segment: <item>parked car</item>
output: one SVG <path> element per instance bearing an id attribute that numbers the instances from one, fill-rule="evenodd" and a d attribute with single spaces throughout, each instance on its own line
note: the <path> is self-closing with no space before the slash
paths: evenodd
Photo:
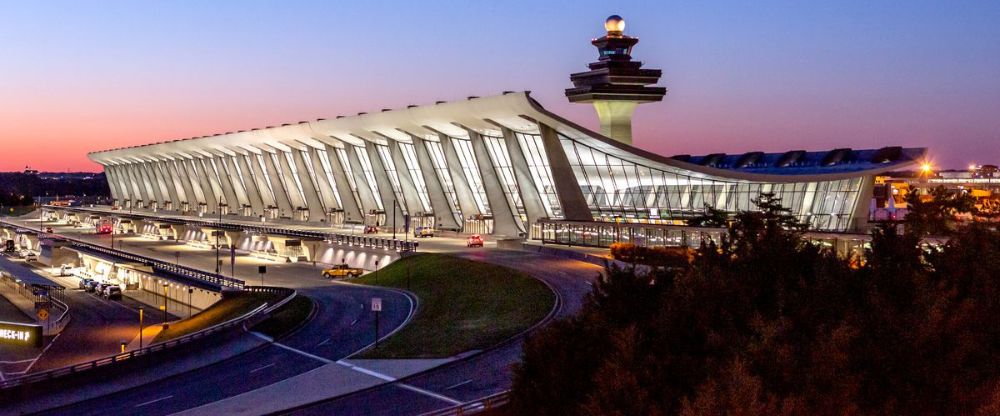
<path id="1" fill-rule="evenodd" d="M 84 289 L 88 292 L 96 292 L 97 288 L 100 283 L 95 280 L 90 280 Z"/>
<path id="2" fill-rule="evenodd" d="M 120 285 L 107 285 L 102 292 L 102 296 L 110 300 L 115 299 L 120 300 L 122 297 L 122 291 Z"/>
<path id="3" fill-rule="evenodd" d="M 94 280 L 89 278 L 81 278 L 79 282 L 79 288 L 81 289 L 88 290 L 89 292 L 88 288 Z"/>
<path id="4" fill-rule="evenodd" d="M 59 276 L 72 276 L 74 267 L 73 266 L 68 264 L 63 264 L 65 265 L 60 266 L 59 272 Z"/>
<path id="5" fill-rule="evenodd" d="M 358 268 L 352 268 L 345 264 L 338 264 L 326 269 L 322 270 L 322 276 L 328 278 L 352 278 L 357 277 L 363 274 L 365 270 Z"/>
<path id="6" fill-rule="evenodd" d="M 30 252 L 29 250 L 29 252 L 25 254 L 24 258 L 25 260 L 30 262 L 33 261 L 37 261 L 37 256 L 34 252 Z"/>
<path id="7" fill-rule="evenodd" d="M 467 238 L 467 247 L 483 247 L 484 243 L 484 240 L 482 236 L 478 234 L 474 234 Z"/>
<path id="8" fill-rule="evenodd" d="M 48 233 L 53 233 L 53 228 L 51 227 L 45 227 L 45 232 Z"/>
<path id="9" fill-rule="evenodd" d="M 378 232 L 378 228 L 376 226 L 366 225 L 364 229 L 364 234 L 373 234 Z"/>
<path id="10" fill-rule="evenodd" d="M 433 237 L 435 233 L 434 228 L 430 227 L 415 227 L 413 234 L 415 238 Z"/>

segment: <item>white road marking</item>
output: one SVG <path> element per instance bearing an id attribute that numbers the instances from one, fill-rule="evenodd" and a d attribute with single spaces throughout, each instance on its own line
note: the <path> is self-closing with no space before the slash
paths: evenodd
<path id="1" fill-rule="evenodd" d="M 136 408 L 144 406 L 155 403 L 160 401 L 169 399 L 173 397 L 173 395 L 169 395 L 164 397 L 153 400 L 133 406 Z"/>
<path id="2" fill-rule="evenodd" d="M 271 364 L 266 365 L 255 369 L 250 371 L 250 373 L 254 373 L 261 370 L 271 367 L 275 365 L 275 363 L 271 363 Z"/>
<path id="3" fill-rule="evenodd" d="M 258 337 L 271 343 L 276 346 L 322 362 L 328 364 L 334 363 L 334 361 L 329 359 L 305 352 L 274 341 L 273 339 L 265 335 L 252 331 L 250 333 Z"/>
<path id="4" fill-rule="evenodd" d="M 428 391 L 408 384 L 403 383 L 399 383 L 398 386 L 405 389 L 432 397 L 449 403 L 453 405 L 462 405 L 463 402 L 456 400 L 452 398 Z"/>
<path id="5" fill-rule="evenodd" d="M 24 371 L 25 375 L 30 370 L 37 361 L 55 342 L 61 334 L 61 332 L 55 336 L 50 342 L 32 361 L 27 367 Z"/>
<path id="6" fill-rule="evenodd" d="M 358 321 L 358 319 L 354 319 L 356 320 L 352 321 L 350 325 L 352 326 L 356 324 Z"/>
<path id="7" fill-rule="evenodd" d="M 320 346 L 324 345 L 330 341 L 330 338 L 328 338 L 326 339 L 318 344 L 317 343 L 317 347 Z"/>
<path id="8" fill-rule="evenodd" d="M 460 382 L 451 386 L 445 388 L 445 390 L 448 390 L 453 389 L 472 382 L 474 380 L 470 379 L 467 379 L 467 380 Z"/>

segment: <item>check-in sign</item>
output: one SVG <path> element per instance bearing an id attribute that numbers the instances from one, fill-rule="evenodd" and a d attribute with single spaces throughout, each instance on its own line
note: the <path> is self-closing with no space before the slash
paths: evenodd
<path id="1" fill-rule="evenodd" d="M 0 344 L 24 346 L 29 347 L 41 347 L 43 339 L 42 325 L 5 322 L 0 322 Z"/>

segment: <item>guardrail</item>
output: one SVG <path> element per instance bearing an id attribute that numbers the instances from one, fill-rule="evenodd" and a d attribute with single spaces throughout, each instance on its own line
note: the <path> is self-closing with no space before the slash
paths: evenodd
<path id="1" fill-rule="evenodd" d="M 207 273 L 194 268 L 179 265 L 144 256 L 100 246 L 74 239 L 67 239 L 74 247 L 88 250 L 142 264 L 152 267 L 154 271 L 162 271 L 206 282 L 220 287 L 227 287 L 241 289 L 246 285 L 243 280 L 231 278 L 211 273 Z"/>
<path id="2" fill-rule="evenodd" d="M 237 328 L 245 329 L 268 318 L 273 311 L 287 303 L 298 294 L 295 290 L 284 288 L 266 287 L 264 288 L 250 288 L 250 292 L 261 292 L 282 293 L 286 294 L 282 300 L 272 305 L 264 304 L 245 314 L 227 321 L 188 335 L 154 344 L 144 348 L 135 350 L 125 353 L 111 355 L 86 362 L 63 367 L 42 372 L 29 374 L 16 378 L 0 381 L 0 391 L 46 381 L 116 364 L 162 352 L 206 337 L 224 331 Z"/>
<path id="3" fill-rule="evenodd" d="M 421 416 L 460 416 L 473 414 L 498 408 L 509 403 L 510 399 L 510 389 L 502 392 L 479 399 L 444 409 L 421 414 Z"/>
<path id="4" fill-rule="evenodd" d="M 307 230 L 264 225 L 259 225 L 211 220 L 199 218 L 178 218 L 159 216 L 134 212 L 110 212 L 106 210 L 82 207 L 66 207 L 46 206 L 42 208 L 68 211 L 98 213 L 99 214 L 150 220 L 181 225 L 195 225 L 226 230 L 243 231 L 253 233 L 278 235 L 301 238 L 320 239 L 337 243 L 357 245 L 364 247 L 396 250 L 401 251 L 415 251 L 420 243 L 413 241 L 409 241 L 380 237 L 369 237 L 314 230 Z"/>

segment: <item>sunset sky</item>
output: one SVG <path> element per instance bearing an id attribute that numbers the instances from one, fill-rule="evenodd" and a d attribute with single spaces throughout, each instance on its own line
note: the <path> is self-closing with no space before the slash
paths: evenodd
<path id="1" fill-rule="evenodd" d="M 595 129 L 598 121 L 591 106 L 567 103 L 562 91 L 572 85 L 567 77 L 597 58 L 589 39 L 602 36 L 604 18 L 617 13 L 627 19 L 626 34 L 641 38 L 632 56 L 663 71 L 662 85 L 670 90 L 663 103 L 642 105 L 635 113 L 635 145 L 665 155 L 802 149 L 867 148 L 896 145 L 929 147 L 936 166 L 962 168 L 972 162 L 1000 164 L 1000 1 L 708 1 L 700 2 L 520 1 L 401 1 L 397 2 L 269 1 L 77 1 L 0 1 L 0 170 L 99 170 L 85 155 L 90 151 L 391 108 L 495 94 L 505 90 L 527 90 L 548 109 Z"/>

